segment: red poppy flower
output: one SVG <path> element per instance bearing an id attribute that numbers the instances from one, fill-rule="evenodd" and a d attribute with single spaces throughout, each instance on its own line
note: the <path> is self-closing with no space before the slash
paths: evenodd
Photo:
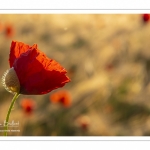
<path id="1" fill-rule="evenodd" d="M 22 99 L 20 104 L 23 109 L 25 113 L 30 114 L 32 113 L 35 107 L 35 102 L 31 99 Z"/>
<path id="2" fill-rule="evenodd" d="M 114 69 L 114 65 L 112 64 L 107 64 L 105 67 L 106 71 L 112 71 Z"/>
<path id="3" fill-rule="evenodd" d="M 12 25 L 6 25 L 5 28 L 5 33 L 6 37 L 10 38 L 11 37 L 12 37 L 14 33 L 14 29 L 13 29 Z"/>
<path id="4" fill-rule="evenodd" d="M 68 107 L 71 105 L 71 98 L 70 93 L 64 90 L 60 91 L 54 93 L 50 95 L 50 100 L 55 103 L 61 103 L 63 106 Z"/>
<path id="5" fill-rule="evenodd" d="M 45 94 L 55 89 L 59 88 L 63 86 L 68 82 L 71 80 L 66 76 L 67 71 L 57 62 L 54 60 L 50 59 L 42 52 L 38 49 L 36 43 L 32 46 L 30 46 L 21 42 L 13 41 L 12 41 L 10 49 L 10 58 L 9 56 L 10 69 L 4 74 L 3 79 L 3 84 L 8 91 L 13 92 L 17 92 L 21 94 L 32 95 L 38 95 Z"/>
<path id="6" fill-rule="evenodd" d="M 90 124 L 90 120 L 89 116 L 83 115 L 79 116 L 75 121 L 76 125 L 80 128 L 84 130 L 87 130 L 88 129 Z"/>
<path id="7" fill-rule="evenodd" d="M 144 22 L 148 22 L 150 18 L 150 15 L 148 14 L 144 14 L 143 13 L 142 18 Z"/>
<path id="8" fill-rule="evenodd" d="M 4 24 L 0 23 L 0 32 L 4 31 L 3 30 L 3 25 Z"/>

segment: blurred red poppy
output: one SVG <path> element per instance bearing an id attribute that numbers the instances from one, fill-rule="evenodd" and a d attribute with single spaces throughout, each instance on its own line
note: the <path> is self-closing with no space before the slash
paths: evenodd
<path id="1" fill-rule="evenodd" d="M 37 48 L 37 43 L 32 46 L 30 46 L 21 42 L 13 41 L 12 41 L 10 49 L 10 55 L 9 59 L 10 67 L 14 69 L 18 78 L 20 84 L 20 88 L 19 91 L 15 91 L 21 94 L 32 95 L 38 95 L 45 94 L 55 89 L 59 88 L 63 86 L 68 82 L 70 81 L 69 77 L 66 76 L 67 71 L 60 64 L 54 60 L 50 59 L 42 52 Z M 14 88 L 10 86 L 12 90 Z M 11 84 L 14 85 L 14 83 Z"/>
<path id="2" fill-rule="evenodd" d="M 105 67 L 106 71 L 112 71 L 114 69 L 114 65 L 110 63 L 111 64 L 107 64 Z"/>
<path id="3" fill-rule="evenodd" d="M 25 113 L 30 114 L 32 113 L 35 107 L 35 102 L 31 99 L 22 99 L 20 104 Z"/>
<path id="4" fill-rule="evenodd" d="M 0 23 L 0 32 L 4 31 L 3 30 L 3 25 L 4 24 Z"/>
<path id="5" fill-rule="evenodd" d="M 4 30 L 5 32 L 6 37 L 10 38 L 11 37 L 14 35 L 14 30 L 12 25 L 8 24 L 9 25 L 6 25 Z"/>
<path id="6" fill-rule="evenodd" d="M 80 115 L 82 116 L 77 117 L 75 121 L 75 124 L 80 128 L 84 130 L 87 130 L 88 129 L 90 124 L 90 120 L 89 116 L 85 115 Z"/>
<path id="7" fill-rule="evenodd" d="M 68 107 L 71 105 L 71 97 L 69 92 L 65 90 L 61 90 L 63 91 L 59 91 L 54 93 L 50 95 L 50 100 L 55 103 L 61 103 L 63 106 Z"/>
<path id="8" fill-rule="evenodd" d="M 150 18 L 150 15 L 148 14 L 144 14 L 143 13 L 142 18 L 144 22 L 148 22 Z"/>

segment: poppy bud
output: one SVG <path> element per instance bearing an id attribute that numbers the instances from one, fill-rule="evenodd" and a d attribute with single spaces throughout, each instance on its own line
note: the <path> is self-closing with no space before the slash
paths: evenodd
<path id="1" fill-rule="evenodd" d="M 20 89 L 20 85 L 18 77 L 13 67 L 11 68 L 5 72 L 2 78 L 2 83 L 6 90 L 11 93 L 16 94 L 14 93 L 19 93 Z"/>

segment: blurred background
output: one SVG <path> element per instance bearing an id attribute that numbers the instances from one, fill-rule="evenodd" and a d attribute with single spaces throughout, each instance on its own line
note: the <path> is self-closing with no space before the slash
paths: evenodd
<path id="1" fill-rule="evenodd" d="M 9 122 L 19 122 L 19 128 L 9 127 L 9 129 L 20 130 L 20 132 L 11 132 L 7 135 L 18 136 L 106 136 L 150 136 L 150 18 L 149 14 L 116 14 L 97 14 L 87 15 L 75 14 L 67 15 L 63 14 L 59 15 L 45 14 L 20 15 L 6 14 L 8 15 L 0 14 L 0 76 L 2 77 L 4 73 L 9 67 L 8 61 L 10 49 L 11 41 L 16 40 L 28 44 L 32 46 L 34 43 L 38 44 L 38 48 L 45 53 L 48 57 L 57 61 L 68 71 L 67 75 L 71 78 L 71 82 L 62 87 L 45 95 L 20 95 L 15 104 L 10 117 Z M 0 124 L 3 124 L 13 95 L 7 92 L 0 83 Z M 0 130 L 4 129 L 0 126 Z M 0 135 L 4 135 L 1 131 Z"/>

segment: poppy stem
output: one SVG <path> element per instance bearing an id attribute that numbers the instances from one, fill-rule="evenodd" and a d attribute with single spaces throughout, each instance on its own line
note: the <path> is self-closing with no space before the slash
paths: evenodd
<path id="1" fill-rule="evenodd" d="M 8 123 L 10 114 L 13 106 L 14 106 L 14 104 L 19 95 L 19 93 L 16 93 L 13 98 L 9 108 L 8 111 L 5 122 L 4 126 L 5 128 L 4 132 L 4 136 L 7 136 Z"/>

